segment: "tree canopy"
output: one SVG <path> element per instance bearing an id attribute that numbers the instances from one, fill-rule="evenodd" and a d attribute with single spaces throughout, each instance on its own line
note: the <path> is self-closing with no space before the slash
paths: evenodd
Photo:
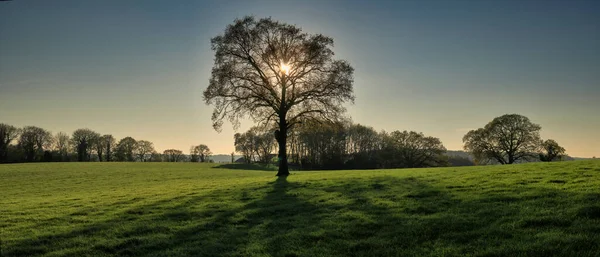
<path id="1" fill-rule="evenodd" d="M 320 34 L 309 35 L 296 26 L 275 21 L 270 18 L 256 19 L 252 16 L 236 20 L 226 28 L 224 34 L 214 37 L 211 41 L 215 59 L 208 88 L 204 92 L 205 103 L 215 107 L 212 115 L 213 127 L 219 132 L 225 118 L 229 120 L 236 129 L 239 125 L 239 120 L 248 117 L 258 123 L 265 125 L 275 123 L 279 129 L 274 133 L 279 146 L 280 168 L 277 176 L 284 176 L 289 174 L 287 166 L 286 141 L 289 129 L 306 120 L 315 119 L 337 120 L 345 110 L 341 103 L 354 101 L 353 88 L 353 69 L 347 61 L 333 59 L 333 39 Z"/>
<path id="2" fill-rule="evenodd" d="M 470 131 L 463 137 L 464 147 L 465 150 L 472 153 L 479 162 L 483 162 L 491 160 L 496 161 L 501 164 L 511 164 L 517 161 L 528 160 L 537 152 L 541 141 L 539 133 L 541 127 L 537 124 L 532 123 L 527 117 L 517 114 L 507 114 L 494 119 L 482 128 Z"/>

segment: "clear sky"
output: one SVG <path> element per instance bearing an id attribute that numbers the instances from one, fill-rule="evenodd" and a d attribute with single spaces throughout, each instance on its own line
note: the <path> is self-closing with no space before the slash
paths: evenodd
<path id="1" fill-rule="evenodd" d="M 157 150 L 176 148 L 187 152 L 192 144 L 206 143 L 214 153 L 230 153 L 233 149 L 233 130 L 230 124 L 225 124 L 221 133 L 213 131 L 210 118 L 212 107 L 204 105 L 201 92 L 207 87 L 213 60 L 209 39 L 219 34 L 237 17 L 248 15 L 267 17 L 300 26 L 308 33 L 321 33 L 334 38 L 336 57 L 348 60 L 355 69 L 355 104 L 348 107 L 354 122 L 372 126 L 378 130 L 413 130 L 440 138 L 448 149 L 462 149 L 462 136 L 470 129 L 481 127 L 495 117 L 508 113 L 519 113 L 542 125 L 542 137 L 555 139 L 566 148 L 569 155 L 583 157 L 600 156 L 600 1 L 335 1 L 107 1 L 15 0 L 0 3 L 0 122 L 17 126 L 36 125 L 52 131 L 72 133 L 77 128 L 88 128 L 120 138 L 127 136 L 154 142 Z M 239 132 L 253 125 L 246 121 Z"/>

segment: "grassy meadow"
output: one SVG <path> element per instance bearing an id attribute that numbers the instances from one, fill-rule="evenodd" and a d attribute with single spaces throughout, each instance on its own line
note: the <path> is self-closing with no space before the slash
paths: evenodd
<path id="1" fill-rule="evenodd" d="M 276 178 L 274 172 L 236 165 L 180 163 L 57 163 L 0 165 L 0 256 L 600 256 L 600 161 L 574 161 L 553 163 L 537 163 L 503 166 L 386 170 L 293 172 L 288 178 Z"/>

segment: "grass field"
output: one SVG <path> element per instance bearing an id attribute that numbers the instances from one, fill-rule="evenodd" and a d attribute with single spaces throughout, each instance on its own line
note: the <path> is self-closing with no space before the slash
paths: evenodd
<path id="1" fill-rule="evenodd" d="M 0 256 L 600 256 L 600 161 L 576 161 L 546 164 L 541 163 L 501 166 L 392 170 L 295 172 L 286 179 L 277 179 L 272 171 L 219 168 L 215 165 L 183 163 L 84 163 L 0 165 Z"/>

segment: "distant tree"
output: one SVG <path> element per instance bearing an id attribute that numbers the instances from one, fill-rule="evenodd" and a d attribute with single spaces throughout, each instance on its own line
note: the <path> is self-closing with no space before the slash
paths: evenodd
<path id="1" fill-rule="evenodd" d="M 136 145 L 135 152 L 135 153 L 138 157 L 138 159 L 142 162 L 148 161 L 150 159 L 149 155 L 155 151 L 154 147 L 152 142 L 147 141 L 143 140 L 139 140 Z"/>
<path id="2" fill-rule="evenodd" d="M 150 161 L 153 162 L 162 162 L 163 160 L 163 156 L 159 153 L 155 151 L 151 153 L 150 157 Z"/>
<path id="3" fill-rule="evenodd" d="M 20 133 L 19 146 L 23 151 L 26 157 L 26 161 L 30 162 L 35 161 L 41 161 L 44 154 L 44 150 L 50 148 L 52 143 L 52 137 L 50 133 L 45 129 L 33 126 L 28 126 L 23 129 L 21 135 Z"/>
<path id="4" fill-rule="evenodd" d="M 98 133 L 86 128 L 82 129 L 79 129 L 73 132 L 71 139 L 73 147 L 74 146 L 77 153 L 77 160 L 81 162 L 84 161 L 91 161 L 91 154 L 92 150 L 97 142 L 97 141 L 100 136 Z"/>
<path id="5" fill-rule="evenodd" d="M 404 132 L 394 131 L 390 135 L 397 152 L 401 167 L 411 168 L 424 167 L 446 166 L 447 159 L 445 155 L 446 149 L 438 138 L 432 137 L 427 137 L 422 133 L 403 131 Z"/>
<path id="6" fill-rule="evenodd" d="M 197 146 L 199 157 L 200 162 L 208 162 L 209 159 L 212 154 L 212 153 L 207 145 L 201 144 Z"/>
<path id="7" fill-rule="evenodd" d="M 197 146 L 191 146 L 190 149 L 190 162 L 199 162 L 199 154 Z"/>
<path id="8" fill-rule="evenodd" d="M 252 149 L 257 157 L 259 162 L 264 163 L 269 163 L 271 159 L 271 155 L 275 147 L 277 142 L 273 133 L 271 133 L 265 129 L 260 127 L 253 127 L 249 130 L 252 131 L 252 136 L 254 136 L 253 141 Z"/>
<path id="9" fill-rule="evenodd" d="M 564 156 L 565 150 L 564 148 L 560 146 L 557 142 L 551 139 L 549 139 L 542 142 L 541 145 L 542 152 L 540 153 L 539 154 L 540 160 L 546 162 L 550 162 L 555 160 L 559 160 Z"/>
<path id="10" fill-rule="evenodd" d="M 235 151 L 241 153 L 246 163 L 251 163 L 253 159 L 254 147 L 254 142 L 255 136 L 252 131 L 247 131 L 249 132 L 241 133 L 236 133 L 234 136 L 234 141 Z"/>
<path id="11" fill-rule="evenodd" d="M 112 135 L 108 134 L 100 137 L 98 141 L 97 147 L 97 151 L 99 156 L 99 161 L 103 161 L 102 155 L 103 157 L 104 155 L 104 160 L 108 162 L 112 161 L 112 157 L 113 157 L 116 145 L 116 141 L 114 137 Z"/>
<path id="12" fill-rule="evenodd" d="M 214 37 L 211 41 L 215 56 L 209 87 L 204 92 L 204 99 L 207 105 L 215 104 L 215 108 L 212 117 L 214 128 L 219 132 L 224 119 L 228 119 L 237 129 L 240 118 L 249 117 L 255 121 L 264 125 L 275 123 L 279 129 L 275 131 L 275 137 L 279 145 L 279 168 L 277 176 L 285 176 L 289 175 L 287 159 L 287 136 L 293 126 L 307 120 L 318 119 L 337 120 L 345 110 L 341 104 L 347 101 L 353 101 L 353 68 L 345 61 L 333 59 L 333 39 L 320 34 L 309 35 L 296 26 L 278 22 L 268 18 L 257 20 L 253 17 L 246 17 L 242 19 L 237 19 L 227 27 L 224 34 Z"/>
<path id="13" fill-rule="evenodd" d="M 491 159 L 503 164 L 511 164 L 517 161 L 530 159 L 537 150 L 541 141 L 539 133 L 541 129 L 539 125 L 532 123 L 527 117 L 516 114 L 507 114 L 494 119 L 483 128 L 469 131 L 463 138 L 464 145 L 464 149 L 474 155 L 478 162 Z"/>
<path id="14" fill-rule="evenodd" d="M 0 162 L 5 162 L 8 158 L 8 154 L 9 146 L 13 140 L 19 137 L 20 131 L 19 129 L 11 125 L 0 123 Z"/>
<path id="15" fill-rule="evenodd" d="M 177 162 L 182 161 L 183 157 L 183 152 L 180 150 L 172 149 L 168 149 L 163 152 L 163 156 L 167 162 Z"/>
<path id="16" fill-rule="evenodd" d="M 343 122 L 315 121 L 309 121 L 304 123 L 297 128 L 299 132 L 296 140 L 299 146 L 297 152 L 302 153 L 301 162 L 302 166 L 308 169 L 341 169 L 345 167 L 345 162 L 347 154 L 347 132 Z"/>
<path id="17" fill-rule="evenodd" d="M 231 154 L 231 163 L 234 163 L 235 161 L 234 153 L 235 154 L 234 152 L 231 152 L 230 156 Z"/>
<path id="18" fill-rule="evenodd" d="M 70 139 L 69 135 L 63 132 L 58 132 L 54 137 L 54 148 L 57 153 L 58 153 L 60 160 L 61 161 L 67 161 L 69 158 Z"/>
<path id="19" fill-rule="evenodd" d="M 371 127 L 364 126 L 359 124 L 351 124 L 348 128 L 348 134 L 347 139 L 348 147 L 347 151 L 350 156 L 349 165 L 353 168 L 377 168 L 377 151 L 379 150 L 378 143 L 380 140 L 378 133 Z"/>
<path id="20" fill-rule="evenodd" d="M 118 162 L 119 161 L 124 161 L 131 162 L 135 161 L 135 155 L 134 153 L 137 147 L 137 141 L 131 137 L 125 137 L 118 142 L 116 147 L 115 156 Z"/>
<path id="21" fill-rule="evenodd" d="M 209 158 L 212 153 L 208 147 L 207 145 L 201 144 L 196 146 L 192 146 L 190 150 L 190 161 L 193 162 L 208 162 Z"/>

